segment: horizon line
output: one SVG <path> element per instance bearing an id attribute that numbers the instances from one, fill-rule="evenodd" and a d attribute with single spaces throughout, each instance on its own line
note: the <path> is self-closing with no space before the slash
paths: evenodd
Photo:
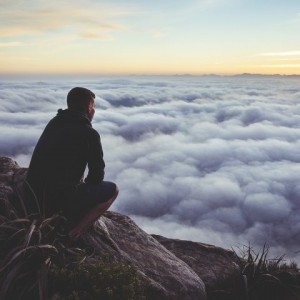
<path id="1" fill-rule="evenodd" d="M 33 77 L 37 76 L 54 77 L 65 77 L 63 76 L 72 77 L 79 77 L 84 76 L 93 77 L 100 76 L 98 77 L 111 76 L 113 77 L 118 76 L 150 76 L 148 77 L 155 76 L 168 77 L 177 76 L 182 77 L 186 76 L 197 77 L 213 76 L 220 77 L 249 76 L 263 76 L 292 77 L 300 77 L 300 74 L 294 73 L 286 74 L 288 73 L 251 73 L 247 72 L 239 73 L 145 73 L 100 73 L 102 72 L 96 73 L 89 73 L 85 72 L 79 73 L 68 72 L 62 73 L 56 73 L 48 72 L 50 73 L 42 72 L 30 73 L 26 72 L 4 73 L 0 73 L 0 78 L 7 77 L 20 77 L 24 76 Z"/>

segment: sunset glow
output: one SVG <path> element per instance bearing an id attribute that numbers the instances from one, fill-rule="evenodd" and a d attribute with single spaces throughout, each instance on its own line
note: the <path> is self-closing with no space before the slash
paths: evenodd
<path id="1" fill-rule="evenodd" d="M 0 0 L 0 74 L 26 73 L 83 74 L 202 74 L 210 73 L 225 74 L 245 73 L 284 74 L 300 74 L 300 46 L 299 42 L 300 22 L 300 2 L 295 0 L 280 1 L 254 0 L 191 0 L 187 1 L 175 0 L 154 1 L 136 0 L 125 1 L 117 0 L 110 1 L 82 0 L 67 1 L 19 0 L 12 1 Z"/>

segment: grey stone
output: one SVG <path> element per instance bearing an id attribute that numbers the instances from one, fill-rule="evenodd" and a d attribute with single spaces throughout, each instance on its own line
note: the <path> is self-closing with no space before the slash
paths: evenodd
<path id="1" fill-rule="evenodd" d="M 114 212 L 106 212 L 94 225 L 91 229 L 80 238 L 80 243 L 87 247 L 92 247 L 97 254 L 108 255 L 118 261 L 135 266 L 141 279 L 145 283 L 147 299 L 188 299 L 207 300 L 207 294 L 222 294 L 238 295 L 241 277 L 240 272 L 239 260 L 232 251 L 211 245 L 187 241 L 172 239 L 155 235 L 151 236 L 140 228 L 127 216 Z M 23 196 L 23 192 L 27 169 L 19 167 L 17 163 L 8 157 L 0 157 L 0 199 L 1 209 L 10 209 L 8 204 Z M 222 299 L 215 297 L 209 297 L 209 299 Z"/>

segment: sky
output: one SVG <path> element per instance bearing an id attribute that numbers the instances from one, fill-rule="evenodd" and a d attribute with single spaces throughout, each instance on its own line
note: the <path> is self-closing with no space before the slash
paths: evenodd
<path id="1" fill-rule="evenodd" d="M 300 74 L 300 0 L 186 0 L 129 0 L 125 1 L 117 0 L 51 0 L 0 0 L 0 74 L 123 74 L 205 74 L 209 73 L 226 74 L 248 73 L 281 74 Z"/>
<path id="2" fill-rule="evenodd" d="M 0 85 L 0 155 L 12 157 L 23 167 L 28 167 L 34 147 L 46 124 L 56 113 L 57 109 L 66 107 L 66 94 L 72 87 L 82 85 L 96 93 L 96 111 L 92 124 L 101 136 L 106 166 L 105 180 L 117 182 L 121 192 L 110 209 L 129 216 L 146 232 L 186 240 L 192 240 L 215 245 L 230 249 L 250 244 L 260 250 L 266 242 L 270 246 L 274 257 L 284 254 L 300 262 L 300 112 L 300 77 L 266 76 L 260 77 L 238 76 L 106 76 L 101 77 L 42 80 L 1 80 Z"/>

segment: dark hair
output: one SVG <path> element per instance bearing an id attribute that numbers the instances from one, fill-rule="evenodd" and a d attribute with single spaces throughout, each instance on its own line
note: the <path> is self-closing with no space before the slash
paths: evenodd
<path id="1" fill-rule="evenodd" d="M 91 91 L 88 89 L 81 87 L 76 87 L 72 89 L 68 92 L 67 99 L 67 104 L 69 109 L 71 109 L 79 111 L 84 111 L 85 109 L 89 104 L 91 100 L 95 98 L 95 94 Z"/>

